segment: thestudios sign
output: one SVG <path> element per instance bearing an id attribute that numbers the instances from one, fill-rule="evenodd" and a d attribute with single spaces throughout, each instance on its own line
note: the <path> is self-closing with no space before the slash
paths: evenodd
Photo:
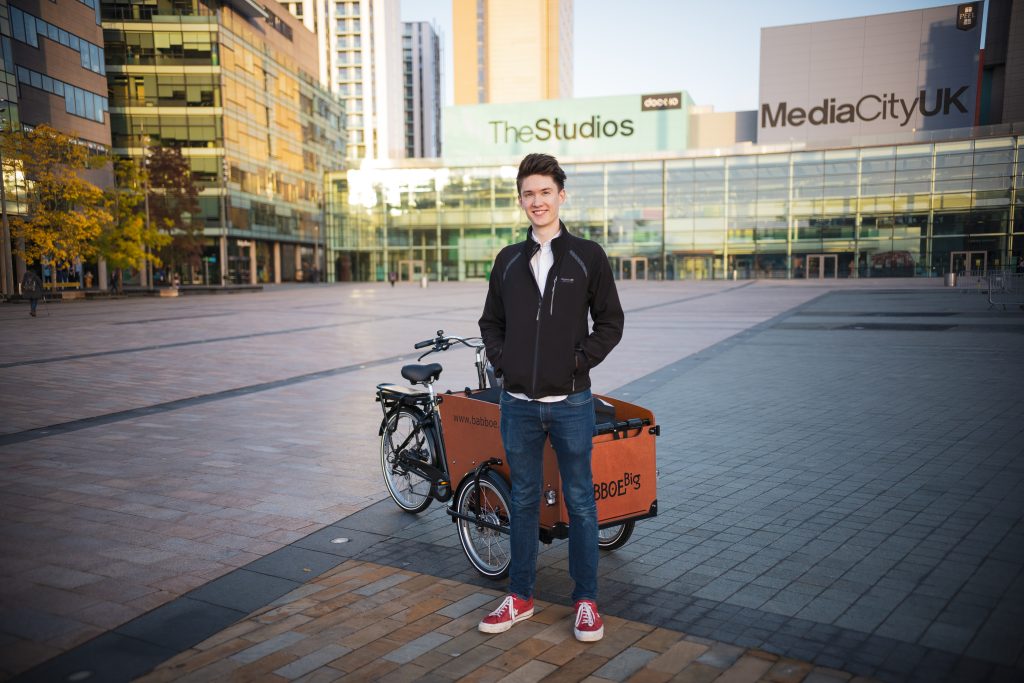
<path id="1" fill-rule="evenodd" d="M 974 125 L 979 39 L 976 2 L 919 10 L 808 24 L 762 29 L 762 39 L 758 142 L 767 144 L 789 141 L 841 141 L 857 136 L 966 127 Z"/>
<path id="2" fill-rule="evenodd" d="M 444 114 L 444 158 L 471 159 L 506 158 L 539 151 L 565 156 L 588 156 L 606 154 L 626 154 L 686 149 L 687 140 L 687 108 L 691 102 L 685 91 L 650 95 L 538 101 L 534 102 L 447 107 Z"/>

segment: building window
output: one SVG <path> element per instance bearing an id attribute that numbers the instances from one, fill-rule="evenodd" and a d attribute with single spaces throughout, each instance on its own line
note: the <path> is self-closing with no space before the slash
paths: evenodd
<path id="1" fill-rule="evenodd" d="M 89 42 L 56 26 L 14 7 L 9 7 L 13 37 L 18 40 L 34 47 L 39 47 L 38 38 L 41 36 L 79 53 L 81 66 L 86 69 L 102 75 L 106 75 L 103 48 Z"/>
<path id="2" fill-rule="evenodd" d="M 104 123 L 104 114 L 108 109 L 108 102 L 107 98 L 91 92 L 49 77 L 29 69 L 19 66 L 17 72 L 19 82 L 64 98 L 67 113 L 82 117 L 100 123 Z"/>

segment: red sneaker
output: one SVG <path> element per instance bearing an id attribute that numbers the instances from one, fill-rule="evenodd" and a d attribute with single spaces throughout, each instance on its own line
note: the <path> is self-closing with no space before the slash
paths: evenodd
<path id="1" fill-rule="evenodd" d="M 603 639 L 603 622 L 597 610 L 596 604 L 593 600 L 584 599 L 576 602 L 575 607 L 575 618 L 574 633 L 577 640 L 584 642 L 593 642 Z"/>
<path id="2" fill-rule="evenodd" d="M 478 630 L 485 633 L 499 633 L 509 630 L 515 623 L 530 618 L 534 612 L 533 602 L 532 598 L 524 600 L 513 594 L 509 594 L 503 600 L 499 606 L 479 623 Z"/>

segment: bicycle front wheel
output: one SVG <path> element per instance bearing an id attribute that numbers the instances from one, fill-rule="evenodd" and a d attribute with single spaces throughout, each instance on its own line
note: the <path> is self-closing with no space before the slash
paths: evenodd
<path id="1" fill-rule="evenodd" d="M 633 531 L 635 525 L 635 521 L 627 521 L 622 524 L 600 529 L 598 533 L 598 541 L 599 549 L 607 551 L 617 549 L 623 546 L 629 539 Z"/>
<path id="2" fill-rule="evenodd" d="M 387 421 L 381 437 L 380 450 L 382 472 L 389 493 L 399 507 L 406 512 L 419 513 L 428 507 L 432 499 L 430 494 L 431 482 L 414 472 L 410 472 L 397 451 L 401 449 L 405 459 L 414 458 L 436 467 L 437 459 L 432 441 L 423 430 L 417 428 L 422 416 L 419 412 L 402 408 Z"/>
<path id="3" fill-rule="evenodd" d="M 471 479 L 461 488 L 455 503 L 455 511 L 472 519 L 457 518 L 459 538 L 468 559 L 479 573 L 490 579 L 501 579 L 507 576 L 510 563 L 511 541 L 510 536 L 511 496 L 507 483 L 492 470 L 482 474 L 479 480 L 479 492 L 475 480 Z M 502 531 L 478 524 L 473 520 L 478 512 L 480 521 L 501 527 Z"/>

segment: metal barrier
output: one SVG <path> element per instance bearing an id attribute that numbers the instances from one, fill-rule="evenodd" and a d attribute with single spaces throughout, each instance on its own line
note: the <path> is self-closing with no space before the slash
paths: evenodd
<path id="1" fill-rule="evenodd" d="M 990 273 L 987 278 L 987 289 L 990 308 L 1001 305 L 1003 310 L 1007 310 L 1007 306 L 1018 306 L 1024 311 L 1024 273 L 1018 273 L 1007 270 Z"/>
<path id="2" fill-rule="evenodd" d="M 982 293 L 988 286 L 988 275 L 994 271 L 978 270 L 964 270 L 956 274 L 954 286 L 958 290 L 965 293 L 970 292 Z"/>

